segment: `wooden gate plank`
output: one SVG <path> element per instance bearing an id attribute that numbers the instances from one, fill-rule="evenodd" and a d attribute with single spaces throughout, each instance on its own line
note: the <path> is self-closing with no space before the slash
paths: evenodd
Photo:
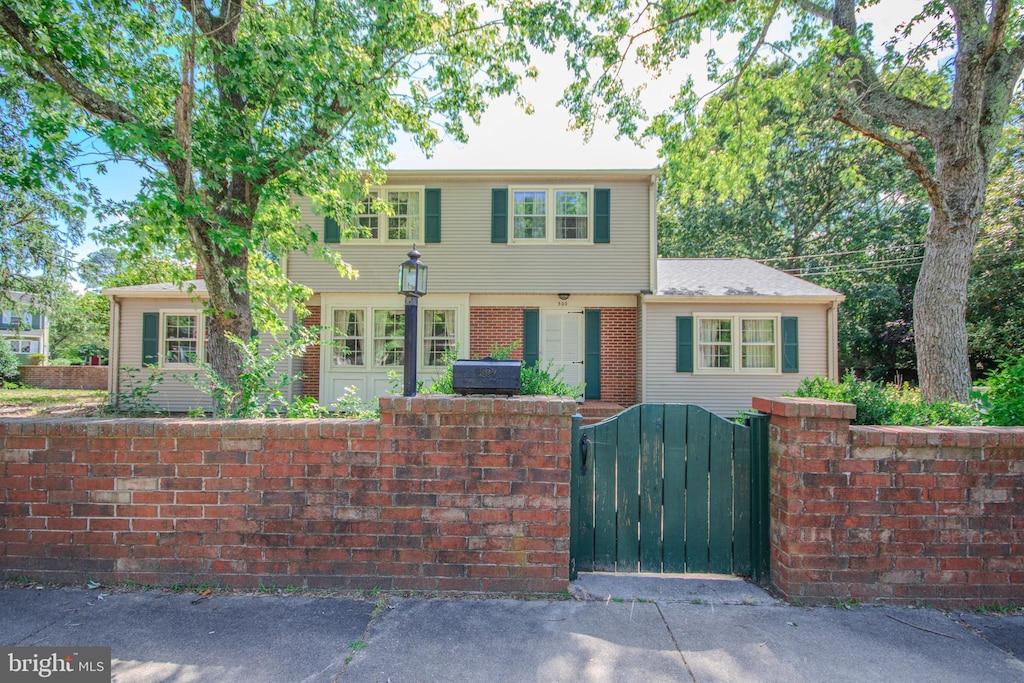
<path id="1" fill-rule="evenodd" d="M 733 523 L 733 423 L 718 416 L 713 416 L 711 420 L 709 522 L 709 570 L 713 573 L 730 574 L 732 569 Z"/>
<path id="2" fill-rule="evenodd" d="M 686 540 L 686 572 L 707 572 L 709 567 L 708 545 L 709 533 L 708 517 L 709 487 L 710 429 L 711 413 L 697 406 L 689 406 L 687 418 L 686 506 L 685 532 Z"/>
<path id="3" fill-rule="evenodd" d="M 616 567 L 616 497 L 615 493 L 616 479 L 617 419 L 595 425 L 593 438 L 591 444 L 595 480 L 594 555 L 593 566 L 595 571 L 612 571 Z"/>
<path id="4" fill-rule="evenodd" d="M 734 428 L 734 445 L 733 498 L 734 504 L 733 511 L 734 527 L 733 538 L 734 574 L 749 576 L 752 572 L 751 553 L 751 489 L 750 485 L 751 475 L 750 428 L 737 425 Z"/>
<path id="5" fill-rule="evenodd" d="M 687 436 L 687 405 L 669 404 L 664 407 L 664 451 L 663 564 L 664 572 L 684 572 L 686 568 L 685 541 L 686 442 Z"/>
<path id="6" fill-rule="evenodd" d="M 640 407 L 634 406 L 618 415 L 618 437 L 616 498 L 617 502 L 617 549 L 616 572 L 638 572 L 639 556 L 639 514 L 640 510 L 639 481 Z"/>
<path id="7" fill-rule="evenodd" d="M 661 572 L 663 549 L 662 538 L 664 406 L 660 404 L 645 404 L 641 406 L 640 427 L 641 438 L 640 451 L 640 545 L 639 554 L 640 572 Z"/>
<path id="8" fill-rule="evenodd" d="M 575 533 L 576 571 L 594 571 L 594 457 L 594 428 L 588 427 L 580 429 L 580 436 L 586 435 L 589 443 L 585 466 L 587 472 L 583 472 L 584 465 L 578 440 L 573 449 L 574 455 L 579 454 L 573 465 L 572 484 L 574 488 L 574 499 L 576 507 L 574 534 Z"/>

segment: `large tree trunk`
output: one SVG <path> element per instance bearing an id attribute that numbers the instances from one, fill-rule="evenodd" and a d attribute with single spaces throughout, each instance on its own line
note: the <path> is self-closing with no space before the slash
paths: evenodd
<path id="1" fill-rule="evenodd" d="M 925 252 L 914 296 L 914 329 L 920 385 L 925 401 L 948 399 L 967 402 L 971 384 L 966 323 L 967 288 L 974 245 L 979 232 L 987 177 L 986 159 L 964 141 L 977 139 L 978 131 L 951 131 L 936 146 L 936 172 L 942 203 L 937 207 L 933 201 L 926 239 Z"/>

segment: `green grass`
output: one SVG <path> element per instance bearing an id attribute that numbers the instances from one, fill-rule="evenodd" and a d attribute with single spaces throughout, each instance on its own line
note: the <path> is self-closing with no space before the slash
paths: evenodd
<path id="1" fill-rule="evenodd" d="M 45 389 L 28 388 L 0 388 L 0 407 L 10 408 L 41 409 L 64 405 L 72 407 L 88 404 L 104 404 L 107 400 L 107 392 L 102 390 Z"/>

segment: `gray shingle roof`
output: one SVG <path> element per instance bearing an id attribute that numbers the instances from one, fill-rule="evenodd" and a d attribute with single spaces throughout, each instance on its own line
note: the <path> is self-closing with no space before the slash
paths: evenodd
<path id="1" fill-rule="evenodd" d="M 155 294 L 166 293 L 188 293 L 192 291 L 199 293 L 206 292 L 205 280 L 187 280 L 180 284 L 174 283 L 159 283 L 131 286 L 108 288 L 103 290 L 103 294 L 144 293 L 151 293 Z"/>
<path id="2" fill-rule="evenodd" d="M 657 259 L 658 295 L 693 296 L 784 296 L 843 297 L 839 293 L 819 286 L 752 260 L 716 258 L 712 259 Z"/>

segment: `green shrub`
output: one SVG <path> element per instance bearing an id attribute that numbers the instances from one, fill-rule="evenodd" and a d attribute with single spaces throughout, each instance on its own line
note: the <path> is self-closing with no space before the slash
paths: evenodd
<path id="1" fill-rule="evenodd" d="M 980 390 L 973 394 L 980 406 L 984 424 L 995 426 L 1024 426 L 1024 355 L 1016 358 L 1005 359 L 999 363 L 997 367 L 981 384 Z"/>
<path id="2" fill-rule="evenodd" d="M 0 339 L 0 381 L 5 382 L 15 382 L 19 377 L 19 361 L 10 344 L 4 339 Z"/>
<path id="3" fill-rule="evenodd" d="M 563 380 L 560 369 L 555 369 L 550 361 L 542 367 L 539 363 L 528 366 L 524 364 L 521 369 L 521 395 L 564 396 L 577 397 L 582 396 L 584 385 L 572 386 Z M 458 357 L 458 349 L 447 352 L 444 358 L 445 367 L 441 375 L 427 388 L 426 393 L 453 394 L 453 363 Z M 518 341 L 505 346 L 495 346 L 490 349 L 489 356 L 497 360 L 509 360 L 519 345 Z"/>
<path id="4" fill-rule="evenodd" d="M 910 426 L 979 425 L 981 421 L 978 411 L 972 406 L 949 401 L 929 403 L 923 400 L 919 389 L 905 384 L 901 385 L 887 384 L 865 380 L 858 380 L 852 372 L 846 374 L 840 383 L 818 376 L 804 379 L 792 395 L 800 397 L 811 397 L 853 404 L 857 409 L 857 417 L 852 424 L 867 425 L 906 425 Z"/>

